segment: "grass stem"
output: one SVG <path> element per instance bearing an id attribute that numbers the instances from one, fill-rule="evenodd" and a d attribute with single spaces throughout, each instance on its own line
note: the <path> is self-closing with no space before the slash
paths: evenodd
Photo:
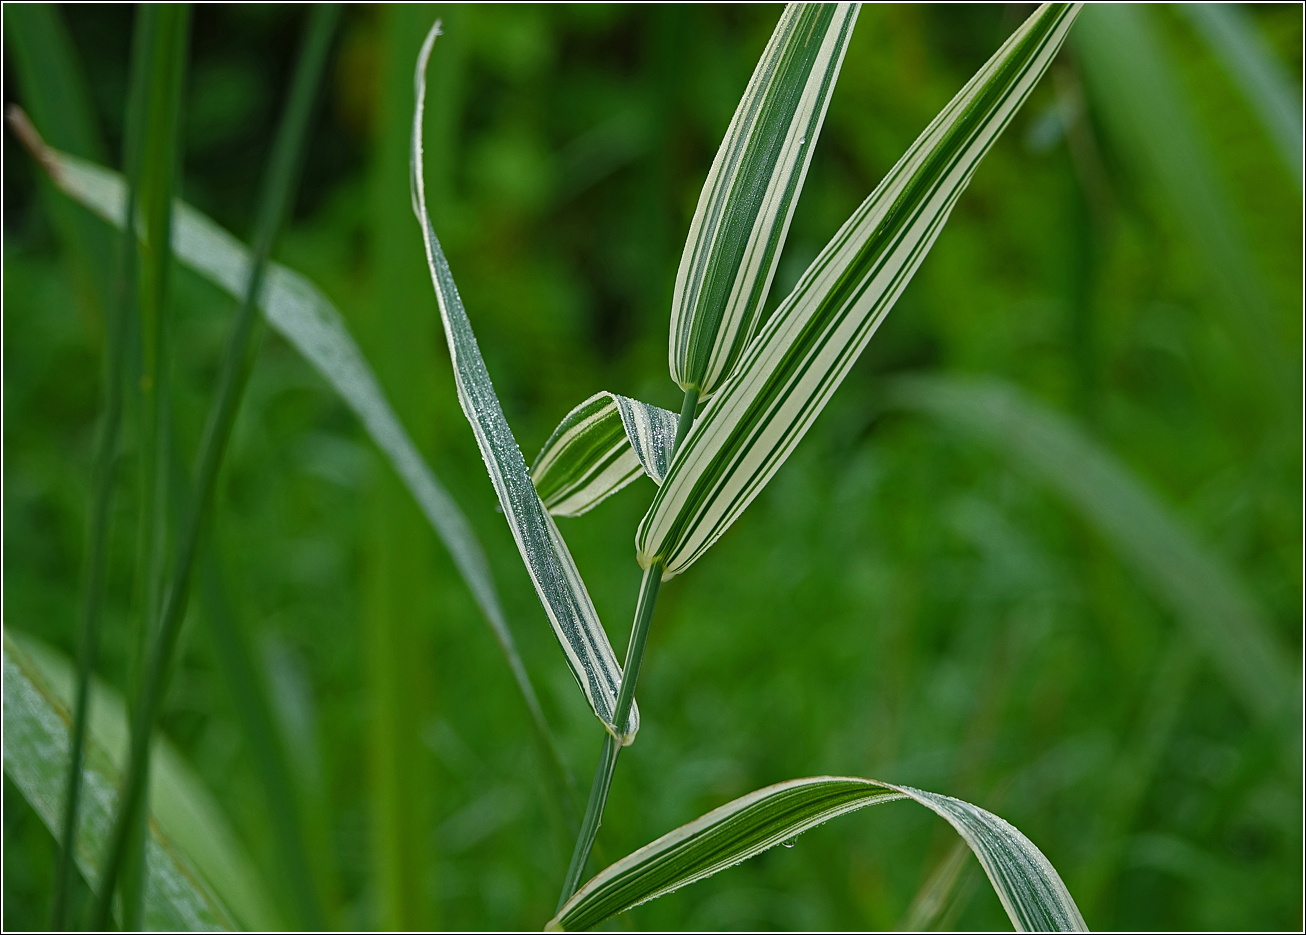
<path id="1" fill-rule="evenodd" d="M 605 738 L 598 767 L 579 834 L 558 904 L 559 910 L 576 890 L 598 831 L 621 747 L 610 733 Z M 618 693 L 613 723 L 624 727 L 633 705 L 636 687 L 664 566 L 655 562 L 644 572 L 622 679 Z"/>
<path id="2" fill-rule="evenodd" d="M 149 767 L 150 737 L 167 685 L 168 676 L 188 598 L 192 570 L 223 456 L 258 345 L 257 299 L 261 291 L 271 247 L 289 207 L 312 108 L 339 12 L 338 4 L 315 6 L 286 107 L 273 149 L 254 240 L 247 291 L 224 353 L 217 391 L 202 438 L 194 493 L 177 545 L 171 575 L 158 625 L 153 631 L 149 655 L 132 724 L 129 761 L 101 881 L 93 928 L 107 929 L 115 885 L 127 855 L 133 827 L 143 819 Z"/>
<path id="3" fill-rule="evenodd" d="M 695 389 L 689 389 L 685 393 L 682 409 L 678 423 L 672 451 L 672 457 L 678 448 L 681 441 L 685 438 L 693 424 L 699 398 L 699 391 Z"/>

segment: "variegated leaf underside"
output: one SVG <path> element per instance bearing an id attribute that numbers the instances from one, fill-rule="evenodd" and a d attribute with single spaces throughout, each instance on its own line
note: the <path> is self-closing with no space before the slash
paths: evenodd
<path id="1" fill-rule="evenodd" d="M 531 468 L 531 478 L 547 510 L 555 516 L 580 516 L 645 473 L 657 484 L 661 483 L 668 469 L 678 416 L 674 413 L 639 401 L 603 391 L 584 401 L 565 417 L 542 448 Z"/>

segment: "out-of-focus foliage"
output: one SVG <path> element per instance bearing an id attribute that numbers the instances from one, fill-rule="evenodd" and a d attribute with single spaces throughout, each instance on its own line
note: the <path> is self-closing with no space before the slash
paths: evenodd
<path id="1" fill-rule="evenodd" d="M 1301 427 L 1225 302 L 1211 250 L 1176 204 L 1175 181 L 1129 114 L 1174 99 L 1206 153 L 1209 183 L 1265 301 L 1265 332 L 1286 358 L 1291 388 L 1301 381 L 1301 193 L 1250 103 L 1189 21 L 1167 8 L 1141 9 L 1175 95 L 1140 95 L 1123 117 L 1089 41 L 1070 47 L 978 171 L 929 258 L 824 414 L 764 494 L 707 556 L 663 589 L 640 682 L 642 729 L 614 783 L 596 854 L 600 866 L 744 792 L 797 775 L 855 773 L 950 793 L 1002 814 L 1049 856 L 1093 928 L 1293 928 L 1301 925 L 1300 726 L 1255 722 L 1126 559 L 1019 463 L 947 424 L 883 407 L 882 378 L 918 369 L 1000 377 L 1064 414 L 1131 468 L 1250 589 L 1295 673 L 1301 657 Z M 405 702 L 416 743 L 405 749 L 413 885 L 421 925 L 535 928 L 550 917 L 572 839 L 549 807 L 520 696 L 464 585 L 346 408 L 282 339 L 266 341 L 235 431 L 212 538 L 232 609 L 256 642 L 301 788 L 333 925 L 376 926 L 387 898 L 374 861 L 377 695 L 376 614 L 403 613 L 420 694 Z M 427 173 L 432 214 L 508 418 L 528 460 L 571 406 L 603 388 L 678 411 L 680 394 L 666 376 L 666 336 L 676 264 L 709 162 L 779 11 L 776 7 L 586 7 L 430 7 L 446 24 L 431 67 Z M 349 8 L 294 220 L 277 258 L 317 282 L 345 314 L 415 439 L 485 541 L 511 624 L 574 774 L 589 777 L 598 736 L 521 565 L 457 402 L 402 172 L 393 172 L 389 115 L 411 113 L 412 48 L 399 46 L 388 7 Z M 104 328 L 83 271 L 73 267 L 36 168 L 6 131 L 4 142 L 4 622 L 73 654 Z M 861 12 L 778 273 L 771 306 L 917 134 L 1025 15 L 1003 7 L 868 7 Z M 951 853 L 953 833 L 925 811 L 902 808 L 851 817 L 626 916 L 636 928 L 893 928 Z M 181 193 L 229 229 L 244 235 L 303 21 L 294 6 L 196 6 Z M 200 620 L 189 622 L 162 727 L 213 792 L 285 909 L 289 907 L 253 757 Z M 631 538 L 655 488 L 643 479 L 561 528 L 620 654 L 639 579 Z M 176 447 L 190 465 L 234 304 L 190 272 L 174 277 Z M 62 8 L 108 152 L 119 150 L 131 10 L 127 6 Z M 48 917 L 52 838 L 8 780 L 4 792 L 4 927 L 40 928 Z M 101 677 L 121 689 L 127 677 L 137 490 L 125 481 L 117 501 Z M 1001 907 L 968 860 L 933 925 L 1002 927 Z M 1301 8 L 1259 5 L 1247 12 L 1294 83 L 1302 73 Z M 24 99 L 9 47 L 5 51 L 5 103 Z M 132 421 L 122 477 L 134 477 Z M 378 529 L 411 536 L 396 550 Z"/>

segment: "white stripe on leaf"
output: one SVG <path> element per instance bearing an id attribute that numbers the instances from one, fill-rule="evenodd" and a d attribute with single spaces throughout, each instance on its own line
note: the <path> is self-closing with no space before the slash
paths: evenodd
<path id="1" fill-rule="evenodd" d="M 572 896 L 546 928 L 553 930 L 582 930 L 633 907 L 724 870 L 831 819 L 870 806 L 911 798 L 947 820 L 976 854 L 1013 925 L 1020 931 L 1088 931 L 1084 920 L 1058 873 L 1039 849 L 1011 824 L 986 810 L 957 799 L 908 787 L 855 777 L 822 777 L 792 780 L 766 787 L 734 800 L 665 835 L 601 871 Z"/>
<path id="2" fill-rule="evenodd" d="M 669 341 L 669 363 L 672 377 L 684 390 L 695 389 L 706 400 L 726 376 L 755 332 L 858 12 L 858 4 L 793 4 L 786 6 L 736 110 L 702 189 L 676 278 Z"/>
<path id="3" fill-rule="evenodd" d="M 666 579 L 681 572 L 717 540 L 777 471 L 830 398 L 924 258 L 977 165 L 1053 59 L 1078 12 L 1079 5 L 1044 5 L 1031 15 L 937 117 L 807 269 L 794 290 L 748 346 L 735 369 L 693 425 L 636 534 L 637 559 L 643 569 L 661 561 Z"/>
<path id="4" fill-rule="evenodd" d="M 415 75 L 416 99 L 410 149 L 410 177 L 413 208 L 421 227 L 427 259 L 452 362 L 460 405 L 471 426 L 495 491 L 533 584 L 576 679 L 598 717 L 623 744 L 632 743 L 638 728 L 638 712 L 633 706 L 626 725 L 613 725 L 621 669 L 567 546 L 535 490 L 519 448 L 504 415 L 426 207 L 422 155 L 422 133 L 426 87 L 425 71 L 440 25 L 438 20 L 430 29 L 419 54 Z"/>
<path id="5" fill-rule="evenodd" d="M 668 468 L 678 417 L 675 413 L 623 396 L 604 391 L 590 397 L 567 414 L 545 444 L 531 468 L 531 477 L 548 511 L 555 516 L 579 516 L 645 473 L 660 486 Z"/>

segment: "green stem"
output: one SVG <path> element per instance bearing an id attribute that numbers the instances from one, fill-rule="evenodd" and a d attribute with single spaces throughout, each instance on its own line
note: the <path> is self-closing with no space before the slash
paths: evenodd
<path id="1" fill-rule="evenodd" d="M 149 738 L 163 697 L 188 597 L 192 569 L 225 450 L 261 335 L 257 308 L 272 243 L 288 210 L 313 103 L 339 11 L 337 4 L 314 7 L 307 38 L 296 69 L 288 104 L 275 141 L 255 236 L 247 291 L 223 357 L 217 393 L 202 437 L 194 494 L 176 549 L 171 578 L 151 647 L 137 707 L 133 713 L 129 761 L 103 872 L 93 928 L 107 929 L 114 889 L 132 838 L 132 828 L 143 818 L 149 766 Z"/>
<path id="2" fill-rule="evenodd" d="M 89 522 L 86 578 L 81 615 L 76 686 L 70 756 L 59 845 L 53 885 L 52 930 L 65 930 L 69 917 L 86 732 L 89 709 L 89 681 L 96 664 L 103 607 L 111 507 L 117 474 L 128 322 L 135 297 L 136 244 L 134 235 L 139 177 L 140 128 L 147 85 L 148 54 L 143 31 L 138 34 L 133 54 L 132 79 L 125 122 L 123 165 L 128 181 L 125 228 L 121 236 L 117 293 L 113 303 L 106 303 L 106 354 L 104 415 L 96 446 L 92 508 Z"/>
<path id="3" fill-rule="evenodd" d="M 597 834 L 621 747 L 609 732 L 605 737 L 597 770 L 584 817 L 558 904 L 559 910 L 577 889 L 587 860 Z M 644 573 L 612 724 L 625 726 L 634 702 L 634 696 L 663 570 L 661 562 L 654 562 Z"/>
<path id="4" fill-rule="evenodd" d="M 111 508 L 117 473 L 117 458 L 123 402 L 123 377 L 128 309 L 131 298 L 131 270 L 135 256 L 134 244 L 124 243 L 126 275 L 122 287 L 122 299 L 106 325 L 106 367 L 105 410 L 96 449 L 94 490 L 88 537 L 87 574 L 81 614 L 76 692 L 69 763 L 59 850 L 53 884 L 54 895 L 51 928 L 60 932 L 67 926 L 82 775 L 82 767 L 89 703 L 89 681 L 96 664 L 104 596 Z M 134 226 L 133 194 L 128 200 L 127 220 L 129 229 Z"/>
<path id="5" fill-rule="evenodd" d="M 596 838 L 621 746 L 610 733 L 605 738 L 586 810 L 558 903 L 559 910 L 577 890 L 587 860 Z M 613 724 L 624 726 L 633 705 L 635 691 L 664 566 L 661 562 L 654 562 L 644 573 L 636 609 L 635 618 L 615 710 Z M 673 456 L 692 426 L 699 397 L 698 389 L 686 390 L 673 447 Z"/>
<path id="6" fill-rule="evenodd" d="M 672 451 L 672 457 L 678 449 L 681 441 L 686 437 L 693 423 L 699 398 L 699 391 L 695 389 L 690 389 L 685 392 L 684 400 L 678 423 Z"/>

